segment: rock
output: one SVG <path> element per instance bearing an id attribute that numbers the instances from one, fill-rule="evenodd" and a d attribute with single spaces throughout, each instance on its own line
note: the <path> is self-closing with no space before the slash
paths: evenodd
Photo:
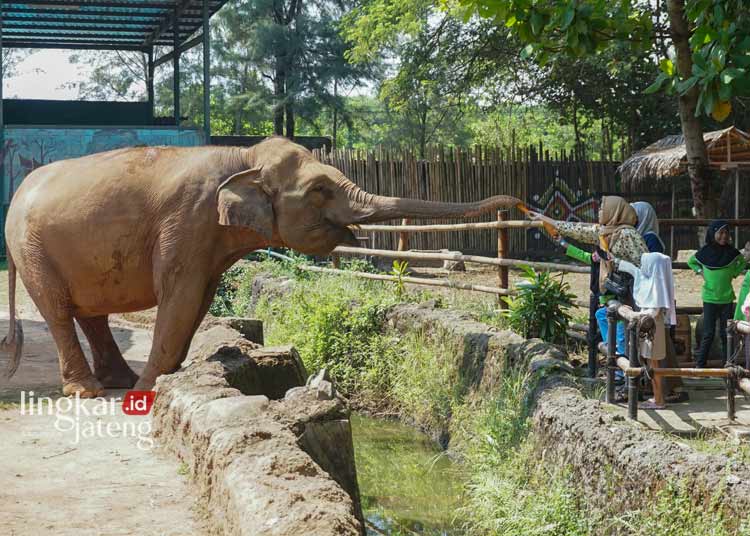
<path id="1" fill-rule="evenodd" d="M 303 396 L 308 390 L 308 386 L 297 386 L 299 387 L 294 387 L 290 389 L 285 393 L 284 400 L 291 400 Z"/>
<path id="2" fill-rule="evenodd" d="M 315 388 L 319 385 L 321 381 L 326 381 L 330 382 L 331 380 L 330 376 L 328 372 L 327 368 L 322 368 L 314 375 L 309 377 L 305 385 Z"/>
<path id="3" fill-rule="evenodd" d="M 176 455 L 187 465 L 192 485 L 197 489 L 203 510 L 209 513 L 213 533 L 248 536 L 294 536 L 305 534 L 324 536 L 364 536 L 364 525 L 356 476 L 348 410 L 341 399 L 319 400 L 319 393 L 333 389 L 323 370 L 314 388 L 303 386 L 307 376 L 293 347 L 260 348 L 226 326 L 216 326 L 196 339 L 189 364 L 177 373 L 159 376 L 156 388 L 158 392 L 152 412 L 153 437 L 166 450 Z M 283 397 L 286 392 L 288 398 L 276 401 L 270 399 Z M 247 391 L 256 396 L 243 396 Z"/>
<path id="4" fill-rule="evenodd" d="M 463 272 L 467 270 L 466 269 L 464 261 L 443 260 L 442 267 L 445 270 L 454 272 L 459 271 Z M 463 253 L 459 251 L 440 250 L 441 253 L 448 253 L 460 255 Z"/>
<path id="5" fill-rule="evenodd" d="M 286 392 L 293 387 L 304 384 L 307 374 L 301 359 L 296 350 L 291 345 L 276 347 L 261 347 L 249 341 L 238 332 L 224 325 L 217 325 L 195 336 L 186 360 L 184 366 L 199 362 L 214 361 L 220 363 L 229 382 L 244 395 L 264 395 L 271 399 L 279 399 L 284 397 Z"/>
<path id="6" fill-rule="evenodd" d="M 265 274 L 259 274 L 255 276 L 252 284 L 250 302 L 247 309 L 252 313 L 262 298 L 269 299 L 278 299 L 290 294 L 294 290 L 295 284 L 294 280 L 287 278 L 276 277 Z"/>
<path id="7" fill-rule="evenodd" d="M 317 388 L 317 396 L 318 400 L 331 400 L 335 398 L 336 392 L 332 382 L 323 380 L 318 383 Z"/>

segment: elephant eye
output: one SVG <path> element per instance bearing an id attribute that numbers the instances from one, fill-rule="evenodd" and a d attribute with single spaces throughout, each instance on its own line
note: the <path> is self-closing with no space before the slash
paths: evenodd
<path id="1" fill-rule="evenodd" d="M 316 197 L 320 197 L 325 200 L 333 199 L 333 194 L 326 186 L 322 185 L 318 185 L 308 190 L 308 194 L 315 195 Z"/>

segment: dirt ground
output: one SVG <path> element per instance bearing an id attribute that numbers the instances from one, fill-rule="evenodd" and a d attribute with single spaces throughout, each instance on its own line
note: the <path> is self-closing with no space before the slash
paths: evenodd
<path id="1" fill-rule="evenodd" d="M 0 532 L 4 535 L 128 535 L 181 536 L 206 534 L 204 517 L 196 507 L 181 466 L 174 457 L 163 454 L 149 443 L 150 416 L 128 416 L 122 413 L 120 399 L 125 391 L 108 391 L 106 400 L 115 402 L 104 410 L 101 402 L 93 400 L 82 401 L 82 408 L 78 411 L 63 404 L 49 412 L 46 405 L 42 414 L 29 415 L 31 391 L 36 400 L 46 395 L 57 401 L 60 396 L 59 366 L 53 341 L 44 322 L 21 286 L 19 294 L 20 310 L 26 341 L 21 365 L 13 379 L 0 384 L 0 436 L 2 440 L 2 456 L 0 460 Z M 148 324 L 152 314 L 140 314 L 135 325 L 119 317 L 112 332 L 126 360 L 136 372 L 140 372 L 148 355 L 152 339 Z M 7 298 L 7 272 L 2 272 L 0 283 L 0 332 L 5 333 L 8 325 Z M 89 357 L 86 339 L 81 334 L 80 339 Z M 22 389 L 25 393 L 24 405 L 20 405 Z"/>
<path id="2" fill-rule="evenodd" d="M 494 269 L 490 269 L 476 265 L 467 264 L 467 270 L 463 272 L 453 272 L 449 273 L 441 269 L 414 267 L 415 276 L 424 276 L 440 278 L 448 278 L 454 281 L 498 287 L 499 283 L 498 272 Z M 675 296 L 679 306 L 702 306 L 701 294 L 702 278 L 690 270 L 677 270 L 674 275 L 675 289 Z M 570 290 L 578 300 L 588 301 L 590 274 L 570 273 L 563 274 L 559 273 L 557 275 L 570 285 Z M 523 279 L 521 272 L 510 270 L 509 275 L 511 288 Z M 495 300 L 490 294 L 483 297 L 481 293 L 472 292 L 472 299 L 482 299 L 488 302 Z M 738 294 L 743 279 L 739 277 L 734 280 L 735 290 Z M 440 289 L 441 292 L 470 294 L 464 291 L 453 291 L 449 289 Z M 422 287 L 422 289 L 429 288 L 435 292 L 439 287 Z"/>

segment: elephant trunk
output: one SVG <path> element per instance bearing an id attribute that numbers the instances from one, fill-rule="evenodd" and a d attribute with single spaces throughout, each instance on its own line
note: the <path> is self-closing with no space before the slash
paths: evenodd
<path id="1" fill-rule="evenodd" d="M 500 195 L 491 197 L 480 201 L 463 203 L 425 201 L 423 200 L 379 196 L 367 193 L 358 188 L 350 193 L 351 206 L 354 220 L 351 224 L 361 224 L 372 223 L 401 218 L 420 218 L 427 219 L 434 218 L 471 217 L 495 210 L 512 208 L 522 202 L 513 196 Z"/>

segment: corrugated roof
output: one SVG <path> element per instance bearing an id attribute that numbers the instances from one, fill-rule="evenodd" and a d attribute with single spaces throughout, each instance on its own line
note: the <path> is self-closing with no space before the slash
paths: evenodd
<path id="1" fill-rule="evenodd" d="M 147 0 L 31 0 L 23 3 L 2 3 L 2 44 L 4 48 L 20 47 L 29 48 L 104 48 L 127 50 L 146 50 L 152 45 L 173 46 L 175 26 L 174 22 L 175 14 L 179 13 L 178 39 L 181 44 L 199 29 L 202 23 L 202 0 L 183 0 L 169 1 Z M 209 0 L 209 12 L 211 16 L 223 6 L 226 0 Z"/>
<path id="2" fill-rule="evenodd" d="M 619 166 L 618 170 L 624 183 L 636 183 L 651 179 L 661 179 L 679 175 L 685 172 L 687 162 L 684 135 L 672 135 L 661 139 L 629 157 Z M 708 132 L 703 135 L 707 150 L 710 164 L 718 164 L 728 162 L 728 154 L 731 154 L 731 160 L 747 163 L 750 159 L 750 135 L 743 131 L 733 126 L 726 129 Z"/>

